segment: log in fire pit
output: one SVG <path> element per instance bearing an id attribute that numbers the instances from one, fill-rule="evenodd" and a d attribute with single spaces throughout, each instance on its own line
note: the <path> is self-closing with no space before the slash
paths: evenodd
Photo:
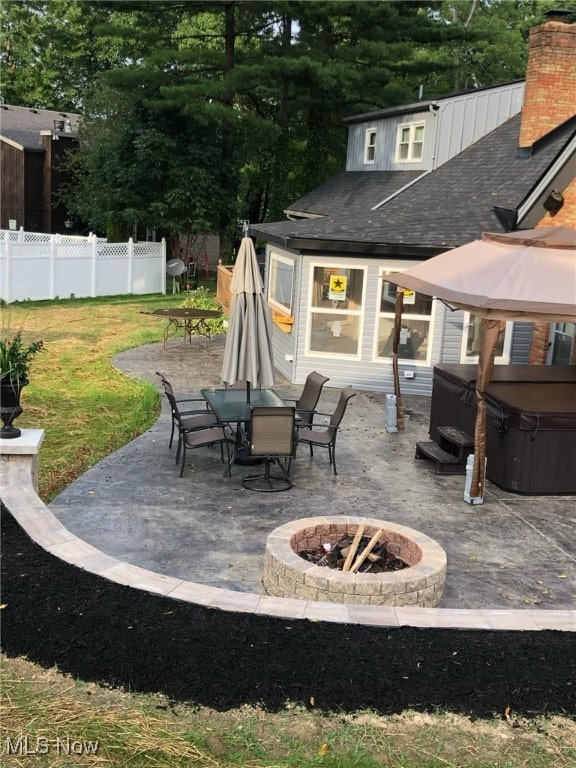
<path id="1" fill-rule="evenodd" d="M 301 519 L 284 525 L 272 531 L 267 540 L 263 582 L 265 590 L 269 595 L 319 601 L 374 605 L 435 607 L 441 602 L 446 576 L 446 554 L 438 544 L 423 533 L 395 523 L 362 517 L 327 516 Z"/>

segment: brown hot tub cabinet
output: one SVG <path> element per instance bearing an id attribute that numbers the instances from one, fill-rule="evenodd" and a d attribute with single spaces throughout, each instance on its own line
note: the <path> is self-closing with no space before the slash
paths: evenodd
<path id="1" fill-rule="evenodd" d="M 496 366 L 487 393 L 487 478 L 503 489 L 517 493 L 530 494 L 576 494 L 576 366 L 545 366 L 511 365 Z M 454 365 L 442 364 L 434 367 L 430 425 L 430 437 L 437 442 L 441 441 L 440 430 L 448 426 L 473 436 L 476 413 L 475 385 L 477 370 L 476 365 Z"/>

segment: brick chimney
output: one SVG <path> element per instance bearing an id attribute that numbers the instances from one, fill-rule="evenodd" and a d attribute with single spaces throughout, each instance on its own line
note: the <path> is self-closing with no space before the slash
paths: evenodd
<path id="1" fill-rule="evenodd" d="M 546 12 L 547 19 L 544 23 L 531 29 L 530 34 L 524 103 L 522 112 L 519 147 L 529 147 L 537 140 L 571 117 L 576 113 L 576 25 L 559 20 L 572 12 L 558 10 Z"/>

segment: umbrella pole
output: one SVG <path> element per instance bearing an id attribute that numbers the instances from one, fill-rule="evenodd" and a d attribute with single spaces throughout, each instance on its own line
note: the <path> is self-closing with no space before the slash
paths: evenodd
<path id="1" fill-rule="evenodd" d="M 249 405 L 251 398 L 251 388 L 250 381 L 247 381 L 246 392 L 247 390 L 247 401 Z"/>
<path id="2" fill-rule="evenodd" d="M 403 307 L 403 289 L 397 291 L 395 306 L 395 320 L 393 342 L 393 372 L 394 388 L 396 399 L 397 421 L 398 431 L 404 431 L 404 414 L 399 381 L 398 354 L 401 326 L 401 322 Z"/>
<path id="3" fill-rule="evenodd" d="M 476 386 L 477 411 L 475 424 L 474 445 L 474 459 L 470 490 L 471 503 L 483 503 L 485 475 L 486 439 L 486 405 L 485 394 L 493 372 L 496 345 L 500 330 L 500 321 L 482 318 L 481 329 L 481 339 Z"/>

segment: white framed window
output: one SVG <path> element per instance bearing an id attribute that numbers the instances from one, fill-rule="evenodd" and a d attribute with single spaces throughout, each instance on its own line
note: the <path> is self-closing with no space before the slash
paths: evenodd
<path id="1" fill-rule="evenodd" d="M 547 363 L 553 365 L 571 365 L 574 358 L 574 347 L 576 343 L 576 323 L 572 322 L 562 322 L 551 325 L 551 332 L 550 345 Z"/>
<path id="2" fill-rule="evenodd" d="M 279 310 L 285 314 L 292 315 L 293 307 L 295 266 L 293 260 L 271 251 L 270 255 L 268 275 L 268 301 L 274 308 Z"/>
<path id="3" fill-rule="evenodd" d="M 460 360 L 463 363 L 475 363 L 478 361 L 480 345 L 480 340 L 481 318 L 465 311 Z M 510 361 L 510 353 L 512 341 L 512 335 L 513 323 L 501 320 L 499 337 L 496 345 L 495 364 L 508 364 Z"/>
<path id="4" fill-rule="evenodd" d="M 421 161 L 423 156 L 423 148 L 425 123 L 411 123 L 398 126 L 396 158 L 396 162 L 414 162 Z"/>
<path id="5" fill-rule="evenodd" d="M 431 336 L 433 325 L 435 303 L 432 297 L 412 291 L 404 291 L 404 304 L 398 351 L 399 360 L 422 366 L 430 364 L 431 350 Z M 389 362 L 392 358 L 395 321 L 395 307 L 397 292 L 404 290 L 386 279 L 387 275 L 402 271 L 402 269 L 381 269 L 380 276 L 379 306 L 377 312 L 375 347 L 375 357 L 376 361 Z"/>
<path id="6" fill-rule="evenodd" d="M 339 264 L 311 264 L 310 269 L 309 299 L 306 348 L 306 354 L 327 357 L 341 356 L 351 359 L 360 359 L 366 282 L 366 269 Z"/>
<path id="7" fill-rule="evenodd" d="M 373 164 L 375 160 L 376 138 L 377 133 L 375 128 L 366 129 L 365 136 L 364 160 L 364 164 Z"/>

